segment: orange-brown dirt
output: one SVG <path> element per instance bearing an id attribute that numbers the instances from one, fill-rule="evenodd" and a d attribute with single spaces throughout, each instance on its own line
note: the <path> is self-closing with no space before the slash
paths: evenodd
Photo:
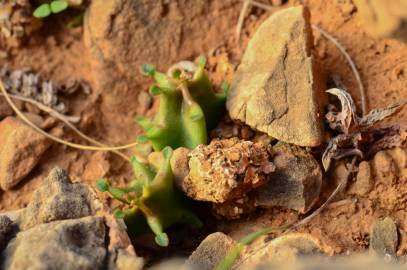
<path id="1" fill-rule="evenodd" d="M 293 0 L 285 5 L 303 4 L 309 7 L 311 14 L 311 21 L 333 35 L 345 47 L 356 64 L 365 87 L 369 108 L 383 107 L 397 100 L 407 98 L 407 45 L 397 40 L 371 38 L 364 31 L 357 10 L 351 0 L 326 1 L 322 0 Z M 373 221 L 386 216 L 392 217 L 401 230 L 400 254 L 407 253 L 407 207 L 404 200 L 407 171 L 399 170 L 394 182 L 385 179 L 376 185 L 369 196 L 352 201 L 350 195 L 343 195 L 341 199 L 350 199 L 342 204 L 331 205 L 299 231 L 310 233 L 332 247 L 335 252 L 358 251 L 367 246 L 369 227 Z M 212 0 L 208 8 L 198 11 L 194 23 L 184 31 L 180 37 L 181 43 L 186 45 L 174 48 L 165 60 L 165 64 L 157 63 L 162 69 L 182 58 L 193 58 L 202 53 L 208 54 L 208 70 L 215 85 L 219 86 L 223 80 L 230 80 L 239 62 L 248 40 L 255 29 L 270 13 L 255 7 L 251 8 L 243 26 L 241 42 L 234 40 L 235 29 L 242 2 L 237 0 L 222 1 L 223 5 L 216 5 L 217 0 Z M 81 29 L 70 30 L 65 28 L 59 19 L 52 18 L 46 21 L 46 26 L 39 32 L 30 37 L 27 43 L 18 48 L 2 49 L 8 53 L 8 58 L 0 60 L 1 65 L 7 64 L 12 69 L 28 67 L 42 74 L 46 78 L 60 83 L 77 79 L 89 82 L 92 87 L 95 83 L 87 57 Z M 129 166 L 119 158 L 110 153 L 86 152 L 55 144 L 46 153 L 33 172 L 13 190 L 0 193 L 0 211 L 8 211 L 26 206 L 33 191 L 51 168 L 57 165 L 68 170 L 74 180 L 81 180 L 93 185 L 98 178 L 106 175 L 115 180 L 116 184 L 124 184 L 131 175 Z M 103 101 L 109 90 L 94 91 L 89 95 L 78 93 L 66 99 L 69 109 L 69 114 L 82 117 L 78 128 L 89 135 L 109 144 L 123 144 L 134 140 L 139 130 L 131 121 L 137 112 L 151 115 L 152 109 L 148 111 L 148 106 L 140 110 L 136 95 L 149 87 L 138 71 L 134 70 L 134 76 L 139 79 L 139 89 L 130 89 L 129 98 L 119 95 L 128 109 L 114 115 L 101 109 Z M 316 52 L 322 61 L 325 72 L 329 77 L 338 76 L 356 101 L 360 100 L 357 82 L 344 57 L 337 48 L 314 30 Z M 248 217 L 238 221 L 220 224 L 219 229 L 230 233 L 237 238 L 248 232 L 266 225 L 281 225 L 299 218 L 298 213 L 288 210 L 274 209 L 267 212 Z M 157 16 L 171 16 L 167 19 L 179 20 L 183 18 L 182 14 L 167 11 L 167 1 L 161 1 L 153 7 L 158 10 Z M 407 124 L 407 107 L 398 114 L 382 124 L 394 123 Z M 184 1 L 175 1 L 170 6 L 185 12 L 194 7 L 183 5 Z M 64 139 L 83 142 L 64 127 Z M 206 31 L 202 31 L 199 20 L 205 20 L 206 16 L 217 19 L 205 24 Z M 161 46 L 175 46 L 171 40 L 159 40 Z M 155 57 L 140 60 L 147 62 Z M 159 11 L 160 5 L 166 10 Z M 328 187 L 330 179 L 326 179 Z"/>

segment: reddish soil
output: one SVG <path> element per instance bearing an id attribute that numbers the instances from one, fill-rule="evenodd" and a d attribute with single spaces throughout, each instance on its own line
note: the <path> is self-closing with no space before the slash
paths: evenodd
<path id="1" fill-rule="evenodd" d="M 365 87 L 369 108 L 384 107 L 394 101 L 407 98 L 407 44 L 395 40 L 370 38 L 364 31 L 357 11 L 351 0 L 338 0 L 334 1 L 314 0 L 307 1 L 293 0 L 285 5 L 304 4 L 310 8 L 312 23 L 319 26 L 336 37 L 347 50 L 356 64 Z M 331 247 L 334 252 L 338 253 L 350 250 L 360 251 L 367 246 L 369 226 L 376 220 L 386 216 L 392 217 L 402 232 L 399 253 L 404 255 L 407 251 L 407 241 L 405 234 L 407 223 L 406 205 L 401 195 L 405 194 L 406 174 L 405 170 L 401 170 L 393 182 L 384 180 L 377 185 L 369 196 L 353 201 L 350 195 L 343 195 L 341 199 L 349 199 L 344 203 L 330 206 L 299 231 L 309 232 Z M 19 48 L 7 49 L 9 58 L 0 60 L 2 65 L 6 64 L 13 68 L 29 67 L 40 73 L 46 78 L 61 83 L 76 79 L 86 81 L 94 85 L 86 55 L 82 35 L 82 29 L 68 30 L 58 20 L 52 19 L 46 22 L 46 27 L 31 37 L 27 43 Z M 236 42 L 234 37 L 235 27 L 242 3 L 237 1 L 226 1 L 222 8 L 228 10 L 228 16 L 218 19 L 216 11 L 210 9 L 201 11 L 202 16 L 217 17 L 210 29 L 216 28 L 229 29 L 221 35 L 213 35 L 218 31 L 200 32 L 199 25 L 195 24 L 181 38 L 188 41 L 182 50 L 174 50 L 164 62 L 171 63 L 178 61 L 182 57 L 195 58 L 200 52 L 208 55 L 210 77 L 218 87 L 224 79 L 230 80 L 250 36 L 256 28 L 270 13 L 253 7 L 244 23 L 241 42 Z M 130 176 L 130 168 L 119 158 L 109 153 L 84 152 L 55 144 L 45 155 L 33 172 L 16 189 L 0 193 L 0 211 L 14 210 L 26 206 L 32 192 L 51 168 L 57 165 L 68 170 L 74 180 L 81 180 L 93 185 L 99 177 L 107 175 L 118 184 L 123 184 Z M 134 91 L 126 104 L 133 109 L 115 114 L 113 118 L 100 108 L 104 93 L 93 91 L 89 96 L 81 92 L 66 98 L 70 115 L 82 116 L 78 127 L 87 134 L 104 142 L 112 144 L 123 144 L 132 141 L 138 133 L 137 125 L 129 124 L 139 109 Z M 325 72 L 329 77 L 338 76 L 355 100 L 359 101 L 359 92 L 356 80 L 344 57 L 336 47 L 317 32 L 314 32 L 316 51 L 322 61 Z M 237 238 L 248 232 L 266 225 L 278 226 L 300 218 L 296 212 L 278 209 L 274 209 L 234 222 L 220 224 L 219 229 L 229 232 Z M 407 124 L 407 107 L 384 123 L 394 123 Z M 140 78 L 140 89 L 133 89 L 137 92 L 147 90 L 146 82 L 135 70 L 133 75 Z M 64 127 L 64 139 L 83 142 Z M 171 41 L 162 40 L 164 46 L 172 46 Z M 148 106 L 142 111 L 150 115 L 154 108 L 147 112 Z M 108 122 L 115 118 L 115 123 Z M 326 179 L 328 187 L 330 179 Z M 169 67 L 166 63 L 163 68 Z"/>

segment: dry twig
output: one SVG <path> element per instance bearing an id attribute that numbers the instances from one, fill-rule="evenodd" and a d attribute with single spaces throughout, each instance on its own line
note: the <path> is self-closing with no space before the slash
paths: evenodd
<path id="1" fill-rule="evenodd" d="M 29 126 L 39 133 L 48 138 L 52 140 L 67 146 L 78 149 L 82 150 L 99 151 L 111 151 L 115 153 L 128 160 L 129 158 L 122 153 L 116 151 L 122 150 L 136 146 L 138 144 L 137 142 L 121 146 L 110 147 L 100 143 L 84 134 L 77 129 L 64 117 L 60 117 L 59 113 L 48 107 L 42 104 L 38 107 L 41 109 L 50 112 L 55 117 L 59 119 L 72 128 L 82 137 L 91 142 L 100 146 L 91 146 L 74 143 L 61 139 L 44 131 L 33 123 L 22 113 L 11 99 L 11 96 L 7 92 L 2 81 L 0 79 L 0 91 L 10 106 L 19 118 Z M 38 105 L 32 101 L 31 100 L 31 104 Z"/>

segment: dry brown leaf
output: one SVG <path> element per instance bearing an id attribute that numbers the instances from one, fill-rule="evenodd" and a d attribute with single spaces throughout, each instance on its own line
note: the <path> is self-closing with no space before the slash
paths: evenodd
<path id="1" fill-rule="evenodd" d="M 367 115 L 360 119 L 359 120 L 359 126 L 364 129 L 370 127 L 376 123 L 400 111 L 407 102 L 406 100 L 401 100 L 403 101 L 396 102 L 385 108 L 371 110 Z"/>
<path id="2" fill-rule="evenodd" d="M 363 138 L 370 137 L 372 142 L 367 145 L 368 152 L 367 155 L 368 157 L 383 149 L 399 146 L 406 144 L 407 136 L 407 130 L 403 129 L 398 126 L 393 126 L 389 128 L 372 130 L 371 127 L 378 122 L 398 112 L 407 102 L 406 100 L 397 102 L 385 108 L 371 110 L 366 116 L 359 118 L 356 114 L 355 106 L 352 97 L 344 90 L 337 88 L 333 88 L 326 91 L 331 94 L 337 96 L 341 103 L 342 111 L 336 112 L 331 107 L 326 117 L 331 128 L 339 130 L 343 133 L 331 138 L 323 154 L 322 159 L 323 167 L 327 172 L 333 159 L 339 159 L 351 156 L 355 156 L 363 157 L 363 153 L 359 148 L 358 142 Z"/>
<path id="3" fill-rule="evenodd" d="M 367 147 L 368 151 L 367 152 L 368 159 L 378 152 L 382 150 L 397 147 L 407 146 L 407 128 L 399 125 L 394 125 L 389 127 L 377 129 L 372 130 L 370 136 L 371 134 L 371 143 Z"/>
<path id="4" fill-rule="evenodd" d="M 331 94 L 337 96 L 341 103 L 341 112 L 334 112 L 332 111 L 327 114 L 326 117 L 331 126 L 335 126 L 342 132 L 345 134 L 349 134 L 349 131 L 353 121 L 356 126 L 358 123 L 358 119 L 356 113 L 356 108 L 351 95 L 344 90 L 337 88 L 332 88 L 325 91 Z"/>
<path id="5" fill-rule="evenodd" d="M 356 155 L 362 157 L 363 157 L 363 153 L 358 149 L 358 143 L 361 139 L 361 135 L 358 131 L 357 133 L 347 134 L 340 134 L 334 137 L 329 141 L 328 145 L 323 154 L 322 159 L 322 163 L 326 172 L 329 168 L 333 159 L 337 160 L 343 158 Z"/>

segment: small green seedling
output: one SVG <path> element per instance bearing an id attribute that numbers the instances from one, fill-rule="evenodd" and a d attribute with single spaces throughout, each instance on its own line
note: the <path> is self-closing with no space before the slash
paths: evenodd
<path id="1" fill-rule="evenodd" d="M 149 64 L 143 65 L 142 70 L 145 75 L 150 76 L 155 79 L 155 83 L 150 89 L 151 94 L 160 96 L 159 110 L 152 121 L 144 117 L 137 117 L 136 122 L 145 130 L 145 134 L 139 137 L 140 142 L 150 141 L 155 151 L 161 151 L 164 147 L 169 146 L 175 149 L 179 147 L 186 147 L 192 149 L 198 145 L 207 143 L 207 131 L 214 128 L 218 123 L 223 114 L 226 97 L 227 88 L 227 84 L 224 84 L 224 93 L 215 93 L 211 83 L 204 70 L 205 62 L 205 58 L 200 56 L 195 63 L 187 61 L 181 62 L 171 67 L 167 74 L 156 71 L 155 67 Z"/>
<path id="2" fill-rule="evenodd" d="M 50 16 L 51 14 L 55 14 L 60 13 L 68 8 L 68 2 L 64 0 L 54 0 L 48 3 L 44 3 L 37 7 L 34 11 L 33 16 L 37 18 L 44 18 Z"/>
<path id="3" fill-rule="evenodd" d="M 202 224 L 195 214 L 185 207 L 185 197 L 174 187 L 174 179 L 170 164 L 170 160 L 172 153 L 171 147 L 166 147 L 160 152 L 155 152 L 149 155 L 148 164 L 141 164 L 136 158 L 132 158 L 131 161 L 135 178 L 128 187 L 122 188 L 111 187 L 105 179 L 98 180 L 96 185 L 99 190 L 103 192 L 107 192 L 114 198 L 123 203 L 123 208 L 115 210 L 115 216 L 120 219 L 124 220 L 129 234 L 135 236 L 145 232 L 149 227 L 154 234 L 156 243 L 161 246 L 168 246 L 169 242 L 168 236 L 164 231 L 164 229 L 174 224 L 179 223 L 201 226 Z"/>

